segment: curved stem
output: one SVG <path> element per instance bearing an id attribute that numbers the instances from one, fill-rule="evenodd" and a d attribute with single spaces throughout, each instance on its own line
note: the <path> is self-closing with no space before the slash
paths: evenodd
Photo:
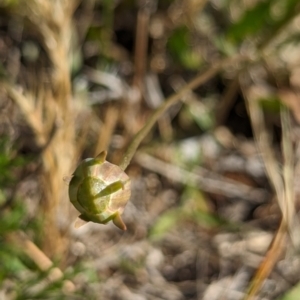
<path id="1" fill-rule="evenodd" d="M 146 123 L 135 136 L 126 151 L 120 164 L 120 169 L 124 170 L 128 167 L 137 149 L 142 141 L 146 136 L 157 121 L 169 107 L 179 102 L 182 98 L 192 90 L 196 88 L 202 84 L 206 82 L 217 74 L 222 69 L 230 64 L 245 60 L 247 57 L 243 55 L 238 55 L 218 62 L 206 71 L 200 74 L 177 92 L 165 99 L 161 106 L 157 108 L 149 119 Z"/>

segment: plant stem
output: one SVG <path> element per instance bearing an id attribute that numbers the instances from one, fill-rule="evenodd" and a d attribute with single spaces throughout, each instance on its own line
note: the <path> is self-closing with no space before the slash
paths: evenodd
<path id="1" fill-rule="evenodd" d="M 249 58 L 244 55 L 237 55 L 232 57 L 222 60 L 218 62 L 203 73 L 200 74 L 178 91 L 167 98 L 165 100 L 161 105 L 161 106 L 157 108 L 149 119 L 145 124 L 135 136 L 126 151 L 120 164 L 120 169 L 124 170 L 128 167 L 137 149 L 142 141 L 146 136 L 157 121 L 166 111 L 170 107 L 178 102 L 187 94 L 192 90 L 203 84 L 216 75 L 222 69 L 230 64 L 236 63 L 245 60 Z"/>

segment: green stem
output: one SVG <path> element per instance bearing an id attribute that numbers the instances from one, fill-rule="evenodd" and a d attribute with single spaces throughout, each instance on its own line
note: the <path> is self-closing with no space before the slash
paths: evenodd
<path id="1" fill-rule="evenodd" d="M 178 102 L 187 94 L 192 90 L 203 84 L 209 80 L 217 74 L 222 69 L 230 64 L 236 63 L 243 60 L 248 59 L 248 56 L 238 55 L 218 62 L 203 73 L 200 74 L 178 91 L 167 98 L 165 100 L 153 113 L 152 115 L 146 123 L 135 136 L 126 151 L 120 164 L 120 169 L 124 170 L 128 167 L 137 149 L 142 141 L 146 136 L 157 121 L 166 111 L 170 107 Z"/>

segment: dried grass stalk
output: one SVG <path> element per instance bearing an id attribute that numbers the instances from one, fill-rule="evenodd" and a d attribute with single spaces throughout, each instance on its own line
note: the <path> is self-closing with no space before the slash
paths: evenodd
<path id="1" fill-rule="evenodd" d="M 60 255 L 66 251 L 68 240 L 65 235 L 69 222 L 69 204 L 67 200 L 67 187 L 62 178 L 71 173 L 76 155 L 78 151 L 75 142 L 75 126 L 76 112 L 71 103 L 71 90 L 69 57 L 72 44 L 72 15 L 79 2 L 74 0 L 33 0 L 29 1 L 23 0 L 16 5 L 13 13 L 25 18 L 33 25 L 48 56 L 52 67 L 48 78 L 38 75 L 30 74 L 33 78 L 23 93 L 14 85 L 6 84 L 5 87 L 8 93 L 18 106 L 35 135 L 37 144 L 43 149 L 41 156 L 43 166 L 42 175 L 43 204 L 44 224 L 44 250 L 49 256 Z"/>

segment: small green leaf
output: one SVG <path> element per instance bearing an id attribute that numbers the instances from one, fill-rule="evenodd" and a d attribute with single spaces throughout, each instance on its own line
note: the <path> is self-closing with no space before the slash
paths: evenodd
<path id="1" fill-rule="evenodd" d="M 9 232 L 10 231 L 18 230 L 18 229 L 22 227 L 22 223 L 25 212 L 24 206 L 20 204 L 16 204 L 11 210 L 3 212 L 0 215 L 0 234 L 4 234 Z"/>
<path id="2" fill-rule="evenodd" d="M 275 113 L 279 114 L 281 109 L 283 105 L 279 98 L 275 97 L 271 97 L 267 98 L 263 98 L 259 99 L 259 103 L 262 108 L 265 112 Z"/>
<path id="3" fill-rule="evenodd" d="M 202 62 L 203 62 L 201 54 L 197 50 L 192 47 L 190 41 L 191 37 L 190 35 L 190 31 L 185 25 L 174 30 L 168 41 L 167 48 L 168 46 L 169 51 L 174 59 L 176 61 L 188 69 L 192 70 L 197 69 L 201 66 Z"/>
<path id="4" fill-rule="evenodd" d="M 267 25 L 270 20 L 270 10 L 272 2 L 273 1 L 269 0 L 260 2 L 250 10 L 246 11 L 239 21 L 233 24 L 228 30 L 227 37 L 232 40 L 239 42 L 246 38 L 248 36 L 254 34 L 260 30 Z"/>
<path id="5" fill-rule="evenodd" d="M 173 209 L 161 215 L 156 222 L 152 228 L 150 232 L 150 237 L 157 239 L 162 238 L 167 232 L 173 228 L 181 221 L 182 217 L 181 213 L 180 215 L 180 210 L 176 209 Z"/>
<path id="6" fill-rule="evenodd" d="M 282 298 L 279 299 L 282 300 L 299 300 L 300 298 L 300 283 L 299 283 L 296 285 L 291 289 L 287 292 L 286 292 Z"/>
<path id="7" fill-rule="evenodd" d="M 268 0 L 266 1 L 260 1 L 252 8 L 246 11 L 239 21 L 233 24 L 229 29 L 227 33 L 227 38 L 232 41 L 239 42 L 250 36 L 258 35 L 263 33 L 264 37 L 261 42 L 262 43 L 276 35 L 279 29 L 293 18 L 297 13 L 297 6 L 300 2 L 297 0 L 288 0 L 284 1 L 280 0 L 275 1 L 273 0 Z"/>

